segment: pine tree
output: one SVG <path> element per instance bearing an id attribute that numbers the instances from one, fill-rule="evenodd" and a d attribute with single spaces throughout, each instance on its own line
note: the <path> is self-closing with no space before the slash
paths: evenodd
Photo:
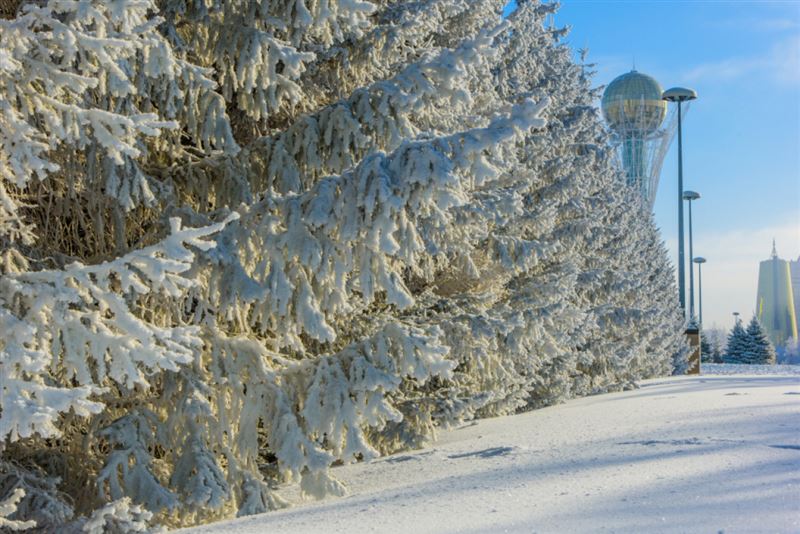
<path id="1" fill-rule="evenodd" d="M 749 347 L 749 343 L 748 336 L 740 320 L 737 320 L 734 326 L 728 336 L 726 350 L 722 357 L 723 363 L 734 364 L 738 364 L 747 363 L 747 359 L 746 352 Z"/>
<path id="2" fill-rule="evenodd" d="M 745 353 L 746 357 L 746 363 L 753 364 L 776 364 L 776 353 L 772 344 L 768 338 L 756 316 L 754 314 L 747 328 L 746 332 L 748 339 L 748 349 Z"/>
<path id="3" fill-rule="evenodd" d="M 631 387 L 636 380 L 682 369 L 686 354 L 670 267 L 656 228 L 622 183 L 596 109 L 586 66 L 575 65 L 561 31 L 543 23 L 556 5 L 525 2 L 505 21 L 502 2 L 435 0 L 423 2 L 200 2 L 139 0 L 62 2 L 21 2 L 0 24 L 0 483 L 0 519 L 11 528 L 32 520 L 41 528 L 143 528 L 149 521 L 179 526 L 285 506 L 272 490 L 278 483 L 298 481 L 305 495 L 342 494 L 329 468 L 420 443 L 446 424 L 560 402 L 573 396 Z"/>
<path id="4" fill-rule="evenodd" d="M 723 348 L 721 343 L 720 338 L 715 336 L 713 344 L 712 353 L 712 363 L 723 363 Z"/>
<path id="5" fill-rule="evenodd" d="M 709 345 L 709 362 L 716 363 L 722 363 L 722 356 L 724 349 L 725 340 L 727 333 L 723 330 L 716 328 L 711 328 L 702 330 L 702 339 L 706 340 Z"/>
<path id="6" fill-rule="evenodd" d="M 705 334 L 705 331 L 701 331 L 701 340 L 700 344 L 701 352 L 701 361 L 705 363 L 709 363 L 713 362 L 714 358 L 714 350 L 711 343 L 708 338 Z"/>

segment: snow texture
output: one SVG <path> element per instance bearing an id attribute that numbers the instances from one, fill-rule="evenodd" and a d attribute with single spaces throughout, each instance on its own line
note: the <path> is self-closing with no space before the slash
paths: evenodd
<path id="1" fill-rule="evenodd" d="M 747 364 L 725 364 L 703 363 L 701 366 L 701 373 L 705 375 L 737 375 L 741 374 L 756 375 L 800 375 L 800 365 L 785 365 L 777 364 L 769 365 Z"/>
<path id="2" fill-rule="evenodd" d="M 777 375 L 788 370 L 772 367 L 772 377 L 756 375 L 680 377 L 645 381 L 640 389 L 585 398 L 528 413 L 479 421 L 442 434 L 434 446 L 335 470 L 352 489 L 349 497 L 248 518 L 180 531 L 195 534 L 282 532 L 286 534 L 311 532 L 324 525 L 327 532 L 355 533 L 401 531 L 424 533 L 533 532 L 751 532 L 788 533 L 800 530 L 800 502 L 797 498 L 800 468 L 800 414 L 798 369 L 790 369 L 794 376 Z M 285 486 L 280 493 L 290 496 L 298 490 Z M 713 370 L 731 371 L 731 366 L 714 366 Z M 751 371 L 760 366 L 737 366 Z"/>

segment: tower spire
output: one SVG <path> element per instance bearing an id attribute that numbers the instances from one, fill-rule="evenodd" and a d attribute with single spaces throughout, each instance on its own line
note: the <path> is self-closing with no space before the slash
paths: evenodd
<path id="1" fill-rule="evenodd" d="M 773 239 L 772 249 L 771 258 L 773 259 L 777 259 L 778 257 L 777 251 L 776 248 L 776 242 L 774 237 Z"/>

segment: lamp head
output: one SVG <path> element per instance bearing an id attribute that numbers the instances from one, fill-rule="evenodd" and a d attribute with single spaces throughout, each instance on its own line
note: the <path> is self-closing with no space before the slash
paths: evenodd
<path id="1" fill-rule="evenodd" d="M 703 257 L 695 257 L 693 260 L 694 263 L 701 264 L 706 263 L 707 260 Z"/>
<path id="2" fill-rule="evenodd" d="M 688 190 L 683 192 L 682 197 L 685 200 L 696 200 L 700 198 L 700 194 L 694 191 L 690 191 Z"/>
<path id="3" fill-rule="evenodd" d="M 675 87 L 662 92 L 662 100 L 673 102 L 681 102 L 693 100 L 697 98 L 697 92 L 691 89 L 678 87 Z"/>

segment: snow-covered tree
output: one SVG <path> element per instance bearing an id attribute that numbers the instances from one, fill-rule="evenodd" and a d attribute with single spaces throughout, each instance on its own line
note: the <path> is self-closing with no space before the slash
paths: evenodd
<path id="1" fill-rule="evenodd" d="M 800 341 L 795 336 L 787 340 L 785 346 L 781 347 L 776 347 L 776 362 L 779 364 L 791 364 L 795 365 L 800 364 Z"/>
<path id="2" fill-rule="evenodd" d="M 682 370 L 686 353 L 670 266 L 654 225 L 616 169 L 595 104 L 588 65 L 576 65 L 560 31 L 543 22 L 556 5 L 525 2 L 505 21 L 502 3 L 470 0 L 234 2 L 51 0 L 16 2 L 0 16 L 0 522 L 11 529 L 35 520 L 38 528 L 140 529 L 149 524 L 181 525 L 284 507 L 272 490 L 277 483 L 298 480 L 304 494 L 318 496 L 345 491 L 328 468 L 420 443 L 445 424 L 559 402 L 572 396 L 630 387 L 638 379 Z"/>
<path id="3" fill-rule="evenodd" d="M 746 354 L 749 344 L 748 336 L 740 320 L 737 319 L 734 326 L 728 335 L 725 352 L 722 357 L 724 363 L 731 363 L 735 364 L 746 363 Z"/>
<path id="4" fill-rule="evenodd" d="M 703 329 L 701 333 L 702 335 L 701 340 L 705 340 L 709 344 L 707 361 L 715 363 L 722 363 L 722 356 L 724 353 L 724 349 L 727 333 L 725 330 L 714 327 L 707 329 Z"/>
<path id="5" fill-rule="evenodd" d="M 744 363 L 755 364 L 776 364 L 776 352 L 766 333 L 755 315 L 754 314 L 746 330 L 747 338 L 747 343 L 744 355 Z"/>
<path id="6" fill-rule="evenodd" d="M 705 363 L 709 363 L 713 362 L 714 356 L 714 348 L 711 341 L 705 334 L 707 333 L 701 329 L 700 341 L 701 361 Z"/>
<path id="7" fill-rule="evenodd" d="M 742 325 L 741 321 L 737 321 L 729 336 L 725 353 L 723 357 L 723 363 L 754 364 L 774 364 L 776 360 L 775 350 L 756 317 L 754 315 L 746 329 Z"/>

